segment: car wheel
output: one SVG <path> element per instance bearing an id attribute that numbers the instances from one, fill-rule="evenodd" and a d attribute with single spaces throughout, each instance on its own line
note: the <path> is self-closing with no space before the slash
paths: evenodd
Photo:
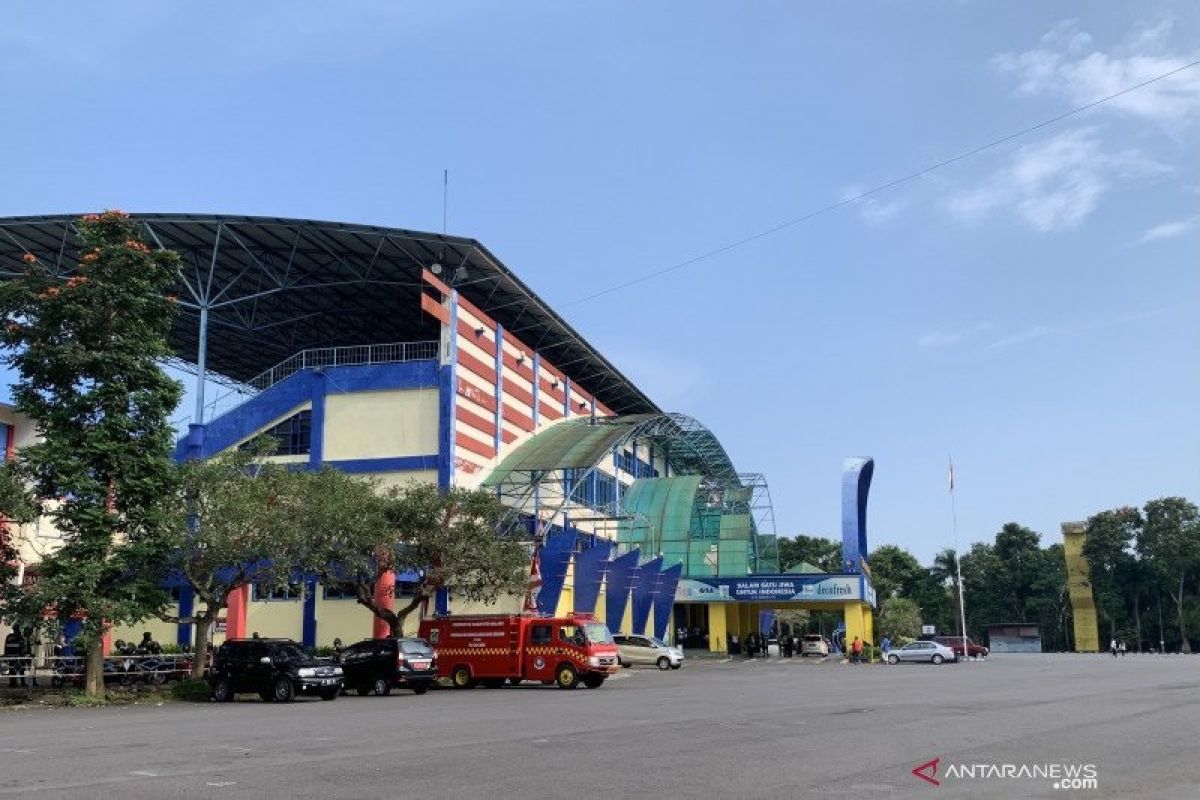
<path id="1" fill-rule="evenodd" d="M 453 671 L 451 677 L 452 684 L 455 689 L 465 689 L 472 688 L 474 684 L 469 668 L 464 665 L 459 665 Z"/>
<path id="2" fill-rule="evenodd" d="M 934 654 L 931 659 L 931 662 L 936 665 L 940 665 L 944 660 L 942 655 L 938 654 Z"/>
<path id="3" fill-rule="evenodd" d="M 381 697 L 389 695 L 392 689 L 391 682 L 383 678 L 377 678 L 373 685 L 373 690 L 376 695 Z"/>
<path id="4" fill-rule="evenodd" d="M 429 689 L 429 684 L 422 682 L 420 683 L 413 684 L 411 688 L 416 695 L 423 695 L 427 693 Z"/>
<path id="5" fill-rule="evenodd" d="M 287 678 L 280 678 L 274 684 L 272 693 L 273 699 L 277 702 L 289 702 L 293 700 L 295 691 L 292 682 Z"/>
<path id="6" fill-rule="evenodd" d="M 888 663 L 892 665 L 898 664 L 900 660 L 897 655 L 892 654 L 888 656 Z"/>
<path id="7" fill-rule="evenodd" d="M 657 659 L 656 664 L 659 669 L 664 671 L 670 669 L 670 660 L 667 656 L 662 656 Z"/>
<path id="8" fill-rule="evenodd" d="M 602 674 L 590 673 L 583 678 L 583 682 L 585 686 L 591 689 L 599 688 L 604 683 L 606 676 Z"/>
<path id="9" fill-rule="evenodd" d="M 329 701 L 336 700 L 340 693 L 340 689 L 333 689 L 331 690 L 325 690 L 321 692 L 320 696 L 323 701 Z"/>
<path id="10" fill-rule="evenodd" d="M 578 673 L 572 665 L 568 664 L 561 664 L 556 672 L 555 681 L 559 689 L 573 689 L 577 687 L 579 683 Z"/>
<path id="11" fill-rule="evenodd" d="M 226 679 L 220 679 L 213 684 L 212 691 L 213 700 L 217 702 L 228 702 L 233 699 L 232 683 Z"/>

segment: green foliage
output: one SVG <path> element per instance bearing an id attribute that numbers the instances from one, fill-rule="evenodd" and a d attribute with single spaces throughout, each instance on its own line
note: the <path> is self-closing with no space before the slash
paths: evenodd
<path id="1" fill-rule="evenodd" d="M 883 634 L 887 634 L 893 639 L 900 637 L 914 638 L 920 634 L 922 622 L 921 612 L 914 601 L 904 598 L 894 597 L 884 602 L 879 615 L 878 624 L 881 639 Z"/>
<path id="2" fill-rule="evenodd" d="M 811 564 L 827 572 L 841 572 L 841 543 L 830 539 L 801 535 L 793 537 L 778 537 L 779 560 L 780 566 L 785 570 L 804 562 Z"/>
<path id="3" fill-rule="evenodd" d="M 169 541 L 175 478 L 171 457 L 174 435 L 167 419 L 181 397 L 181 387 L 161 370 L 158 362 L 170 355 L 167 338 L 176 310 L 167 293 L 176 276 L 178 257 L 171 252 L 153 251 L 139 239 L 135 225 L 120 211 L 85 216 L 77 227 L 84 246 L 75 275 L 64 282 L 45 264 L 29 255 L 25 275 L 0 285 L 0 307 L 6 323 L 0 334 L 7 364 L 21 376 L 12 391 L 18 410 L 37 421 L 43 440 L 19 452 L 18 470 L 63 536 L 62 547 L 43 561 L 34 603 L 55 609 L 60 618 L 85 613 L 84 639 L 94 646 L 105 622 L 133 622 L 160 608 L 166 599 L 147 566 L 159 560 Z M 98 664 L 90 663 L 88 686 L 99 692 Z"/>
<path id="4" fill-rule="evenodd" d="M 1200 514 L 1196 505 L 1180 497 L 1167 497 L 1150 501 L 1144 506 L 1145 523 L 1137 544 L 1138 553 L 1147 560 L 1149 571 L 1157 577 L 1161 589 L 1175 601 L 1182 652 L 1191 653 L 1187 621 L 1187 599 L 1189 587 L 1194 586 L 1200 567 Z"/>
<path id="5" fill-rule="evenodd" d="M 358 602 L 388 623 L 394 635 L 402 635 L 405 618 L 446 586 L 459 598 L 488 603 L 503 594 L 521 592 L 527 587 L 528 550 L 518 539 L 498 532 L 506 509 L 491 492 L 456 488 L 443 491 L 429 484 L 412 485 L 379 494 L 372 484 L 331 469 L 306 474 L 304 515 L 310 535 L 296 560 L 326 584 L 342 583 L 353 589 Z M 382 573 L 389 571 L 414 571 L 421 575 L 410 603 L 392 610 L 375 601 L 374 588 Z"/>
<path id="6" fill-rule="evenodd" d="M 895 545 L 878 546 L 870 555 L 868 561 L 872 583 L 881 602 L 892 597 L 912 597 L 919 592 L 919 585 L 927 578 L 928 573 L 911 553 Z"/>
<path id="7" fill-rule="evenodd" d="M 190 679 L 177 682 L 171 685 L 170 690 L 171 695 L 177 699 L 194 702 L 201 702 L 209 700 L 211 696 L 211 689 L 204 680 Z"/>

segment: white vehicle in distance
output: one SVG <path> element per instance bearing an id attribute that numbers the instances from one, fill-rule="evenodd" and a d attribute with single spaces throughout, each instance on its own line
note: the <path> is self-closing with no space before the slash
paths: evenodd
<path id="1" fill-rule="evenodd" d="M 658 638 L 636 635 L 615 634 L 613 639 L 618 648 L 619 663 L 624 667 L 640 664 L 657 666 L 660 670 L 679 669 L 682 665 L 684 658 L 682 648 L 670 646 Z"/>
<path id="2" fill-rule="evenodd" d="M 888 656 L 888 663 L 893 665 L 904 661 L 940 664 L 946 661 L 958 661 L 957 656 L 952 649 L 936 642 L 930 641 L 915 641 L 896 649 L 892 649 Z"/>
<path id="3" fill-rule="evenodd" d="M 800 646 L 800 656 L 807 656 L 812 655 L 821 656 L 829 656 L 829 646 L 827 641 L 819 634 L 808 634 L 802 638 Z"/>

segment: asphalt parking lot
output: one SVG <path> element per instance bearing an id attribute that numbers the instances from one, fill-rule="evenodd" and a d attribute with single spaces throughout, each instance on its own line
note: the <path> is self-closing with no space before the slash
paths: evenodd
<path id="1" fill-rule="evenodd" d="M 913 768 L 938 758 L 939 791 L 954 796 L 1000 797 L 1063 796 L 1048 777 L 947 774 L 952 765 L 1094 765 L 1097 787 L 1076 792 L 1085 796 L 1192 797 L 1200 795 L 1200 657 L 1006 656 L 955 665 L 849 666 L 803 662 L 690 662 L 681 671 L 629 670 L 599 689 L 568 692 L 542 686 L 433 692 L 419 698 L 404 690 L 387 698 L 347 696 L 333 702 L 304 701 L 279 706 L 248 698 L 230 705 L 176 703 L 104 709 L 56 709 L 0 712 L 0 795 L 31 797 L 212 798 L 447 797 L 797 797 L 854 793 L 926 796 L 936 787 L 912 774 Z"/>

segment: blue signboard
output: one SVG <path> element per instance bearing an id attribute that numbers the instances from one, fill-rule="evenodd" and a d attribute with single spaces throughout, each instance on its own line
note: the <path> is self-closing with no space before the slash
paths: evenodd
<path id="1" fill-rule="evenodd" d="M 675 594 L 675 602 L 755 602 L 788 601 L 822 602 L 871 601 L 874 597 L 874 591 L 865 575 L 807 574 L 778 574 L 774 575 L 752 575 L 741 578 L 688 578 L 680 581 Z"/>

